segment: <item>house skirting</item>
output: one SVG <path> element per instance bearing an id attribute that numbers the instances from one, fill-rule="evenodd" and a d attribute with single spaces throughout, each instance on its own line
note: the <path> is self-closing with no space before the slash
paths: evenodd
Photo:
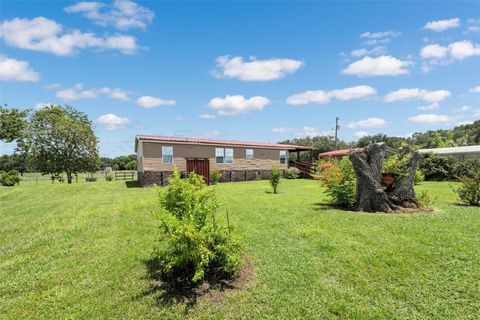
<path id="1" fill-rule="evenodd" d="M 271 170 L 224 170 L 220 171 L 221 175 L 219 182 L 239 182 L 244 181 L 265 180 L 270 179 L 271 175 Z M 168 185 L 168 179 L 172 176 L 173 172 L 171 171 L 145 171 L 143 172 L 138 172 L 138 180 L 140 185 L 146 187 L 155 184 L 159 186 L 164 186 Z M 186 176 L 186 172 L 181 172 L 181 176 L 184 177 Z"/>

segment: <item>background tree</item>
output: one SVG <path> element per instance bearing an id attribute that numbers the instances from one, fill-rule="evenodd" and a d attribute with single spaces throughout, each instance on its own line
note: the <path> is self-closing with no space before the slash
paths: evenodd
<path id="1" fill-rule="evenodd" d="M 26 118 L 28 114 L 28 111 L 21 111 L 18 109 L 7 109 L 6 107 L 0 106 L 0 140 L 7 142 L 12 142 L 18 139 L 23 135 L 26 125 Z"/>
<path id="2" fill-rule="evenodd" d="M 68 183 L 72 183 L 72 176 L 77 173 L 82 172 L 92 172 L 96 170 L 98 166 L 98 160 L 97 139 L 93 131 L 92 125 L 85 114 L 70 107 L 50 106 L 34 113 L 31 118 L 27 132 L 28 133 L 20 144 L 24 152 L 28 152 L 29 158 L 33 166 L 38 170 L 44 174 L 57 174 L 66 173 Z"/>

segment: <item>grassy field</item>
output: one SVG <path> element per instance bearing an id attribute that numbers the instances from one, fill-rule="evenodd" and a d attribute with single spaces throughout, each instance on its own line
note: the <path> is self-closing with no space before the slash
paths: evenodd
<path id="1" fill-rule="evenodd" d="M 321 188 L 316 181 L 283 180 L 278 195 L 272 195 L 267 181 L 223 184 L 216 186 L 224 204 L 221 215 L 228 209 L 231 221 L 245 240 L 246 252 L 255 270 L 254 279 L 244 289 L 230 291 L 214 301 L 203 300 L 192 306 L 165 300 L 160 290 L 152 290 L 152 279 L 148 278 L 147 265 L 159 231 L 158 223 L 151 214 L 155 204 L 155 193 L 152 189 L 130 188 L 121 181 L 72 184 L 26 183 L 14 188 L 0 188 L 0 318 L 11 319 L 42 318 L 160 318 L 171 319 L 188 317 L 198 319 L 251 318 L 290 319 L 294 318 L 417 319 L 478 319 L 480 312 L 480 208 L 455 206 L 455 196 L 447 183 L 425 183 L 418 187 L 438 197 L 433 213 L 413 215 L 369 214 L 339 211 L 328 207 Z"/>

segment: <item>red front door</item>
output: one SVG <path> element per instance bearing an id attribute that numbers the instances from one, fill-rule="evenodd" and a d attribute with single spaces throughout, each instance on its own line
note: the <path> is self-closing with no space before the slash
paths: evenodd
<path id="1" fill-rule="evenodd" d="M 187 172 L 190 173 L 190 172 L 194 172 L 199 175 L 203 176 L 206 184 L 209 184 L 210 179 L 210 175 L 209 160 L 207 159 L 186 159 L 187 168 Z"/>

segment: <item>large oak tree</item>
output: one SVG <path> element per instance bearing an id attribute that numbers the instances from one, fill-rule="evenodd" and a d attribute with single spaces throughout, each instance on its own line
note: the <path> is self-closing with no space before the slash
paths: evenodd
<path id="1" fill-rule="evenodd" d="M 70 107 L 62 107 L 52 105 L 36 112 L 31 116 L 26 133 L 22 141 L 18 142 L 20 148 L 27 152 L 32 166 L 44 174 L 57 174 L 66 173 L 68 183 L 71 183 L 73 175 L 80 172 L 94 172 L 98 166 L 99 159 L 97 145 L 97 139 L 93 132 L 92 123 L 85 114 Z"/>

